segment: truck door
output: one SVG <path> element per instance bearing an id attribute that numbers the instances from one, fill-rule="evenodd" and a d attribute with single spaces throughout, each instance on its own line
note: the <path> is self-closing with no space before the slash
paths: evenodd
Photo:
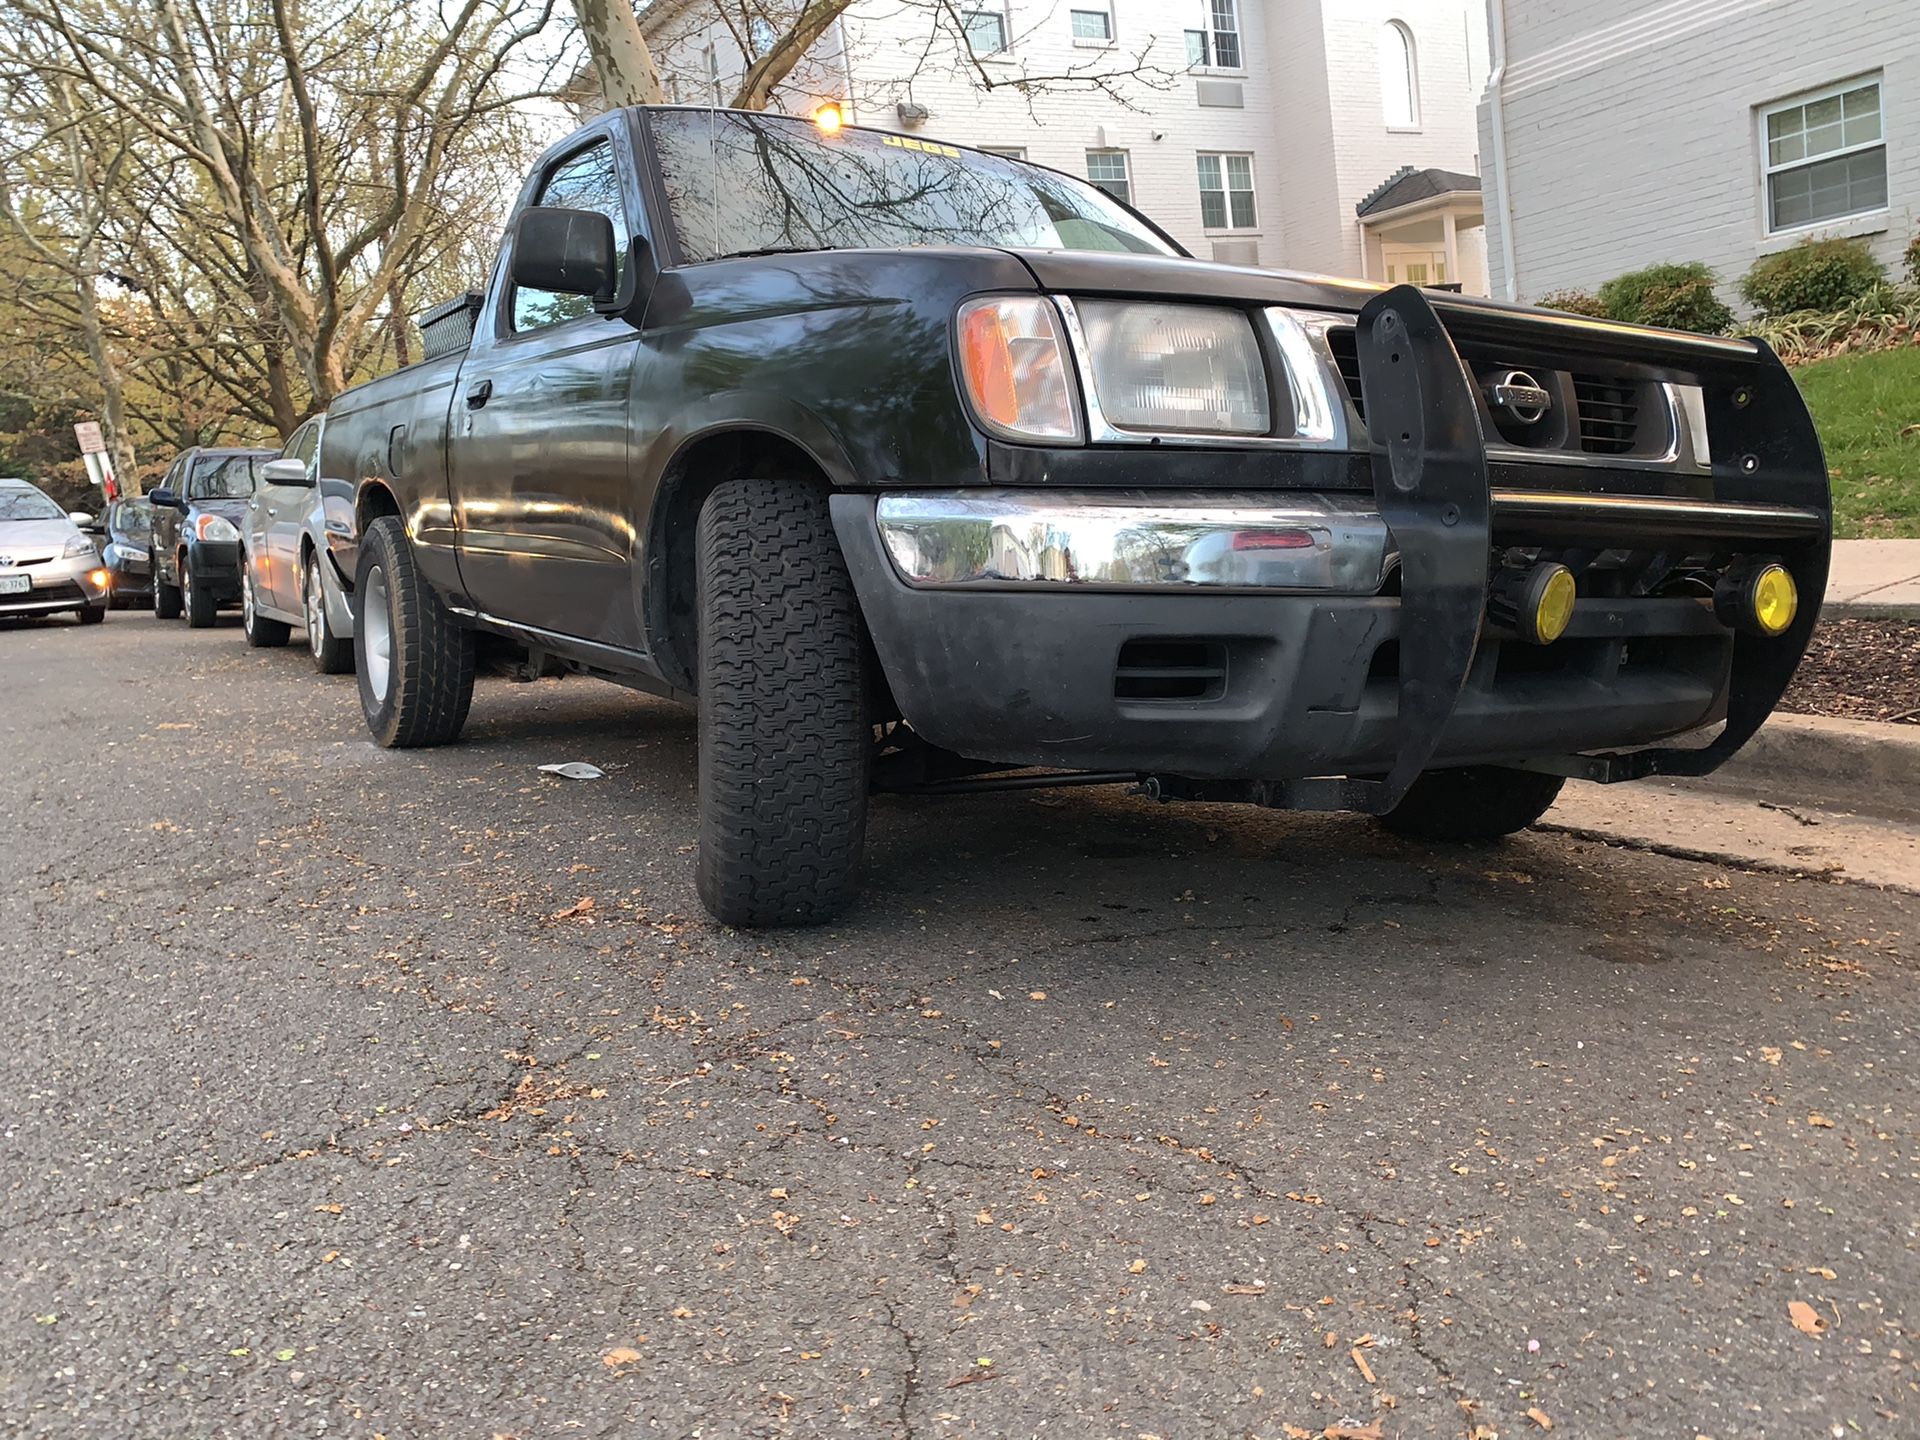
<path id="1" fill-rule="evenodd" d="M 448 459 L 461 577 L 474 608 L 495 618 L 628 649 L 643 648 L 631 577 L 636 541 L 630 516 L 628 404 L 639 336 L 623 319 L 595 314 L 587 298 L 516 288 L 510 278 L 511 255 L 502 255 L 487 308 L 452 397 Z M 581 136 L 581 143 L 548 163 L 533 195 L 532 204 L 599 211 L 609 216 L 621 245 L 632 232 L 623 194 L 632 192 L 625 154 L 604 127 Z"/>

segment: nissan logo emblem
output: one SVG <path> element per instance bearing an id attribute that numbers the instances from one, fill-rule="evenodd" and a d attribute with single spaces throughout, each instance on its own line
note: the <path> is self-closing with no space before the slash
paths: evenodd
<path id="1" fill-rule="evenodd" d="M 1552 404 L 1551 393 L 1531 375 L 1523 371 L 1511 370 L 1501 375 L 1489 388 L 1490 399 L 1493 405 L 1524 425 L 1533 425 L 1545 417 Z"/>

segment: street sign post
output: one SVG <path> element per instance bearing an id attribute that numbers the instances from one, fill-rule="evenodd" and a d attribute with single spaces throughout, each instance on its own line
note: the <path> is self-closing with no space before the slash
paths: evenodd
<path id="1" fill-rule="evenodd" d="M 108 455 L 102 427 L 98 422 L 81 422 L 74 425 L 74 431 L 90 481 L 103 490 L 104 497 L 108 500 L 118 499 L 118 488 Z"/>

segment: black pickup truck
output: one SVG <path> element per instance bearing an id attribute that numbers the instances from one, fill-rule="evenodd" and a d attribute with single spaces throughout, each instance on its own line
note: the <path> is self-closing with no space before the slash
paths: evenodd
<path id="1" fill-rule="evenodd" d="M 870 795 L 1123 782 L 1152 797 L 1360 811 L 1417 837 L 1492 839 L 1538 819 L 1569 776 L 1600 782 L 1710 772 L 1752 736 L 1786 688 L 1813 628 L 1828 561 L 1831 504 L 1820 444 L 1788 373 L 1761 343 L 1658 331 L 1442 294 L 1197 262 L 1143 216 L 1072 176 L 929 140 L 757 114 L 665 107 L 610 113 L 547 152 L 527 182 L 489 283 L 472 301 L 472 340 L 342 395 L 328 413 L 320 473 L 355 504 L 336 544 L 356 590 L 361 701 L 381 745 L 443 744 L 461 732 L 482 647 L 698 704 L 701 899 L 723 922 L 756 925 L 821 921 L 853 893 Z"/>

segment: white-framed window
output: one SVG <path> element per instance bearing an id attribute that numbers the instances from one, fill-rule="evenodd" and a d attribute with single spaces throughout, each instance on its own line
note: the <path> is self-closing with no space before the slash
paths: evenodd
<path id="1" fill-rule="evenodd" d="M 1243 63 L 1237 14 L 1236 0 L 1208 0 L 1208 29 L 1211 41 L 1211 65 L 1224 69 L 1240 69 Z"/>
<path id="2" fill-rule="evenodd" d="M 1089 181 L 1124 203 L 1131 203 L 1130 173 L 1128 152 L 1124 150 L 1088 150 L 1086 154 L 1086 171 Z"/>
<path id="3" fill-rule="evenodd" d="M 1785 231 L 1886 208 L 1888 202 L 1887 157 L 1882 119 L 1880 79 L 1875 77 L 1847 82 L 1764 107 L 1759 118 L 1768 232 Z"/>
<path id="4" fill-rule="evenodd" d="M 1008 31 L 1006 13 L 1000 9 L 966 11 L 961 15 L 964 31 L 970 51 L 977 56 L 992 56 L 1004 52 L 1008 46 Z"/>
<path id="5" fill-rule="evenodd" d="M 1012 160 L 1023 161 L 1027 160 L 1027 151 L 1025 146 L 997 146 L 983 145 L 977 147 L 981 152 Z"/>
<path id="6" fill-rule="evenodd" d="M 1412 31 L 1400 20 L 1388 20 L 1378 33 L 1380 75 L 1385 123 L 1389 129 L 1416 129 L 1419 125 L 1419 89 L 1416 51 Z"/>
<path id="7" fill-rule="evenodd" d="M 1106 46 L 1113 42 L 1113 24 L 1110 10 L 1103 8 L 1075 8 L 1070 11 L 1071 34 L 1075 44 L 1085 46 Z"/>
<path id="8" fill-rule="evenodd" d="M 1201 153 L 1196 157 L 1203 227 L 1209 229 L 1250 229 L 1258 225 L 1252 174 L 1252 159 L 1251 155 Z"/>

